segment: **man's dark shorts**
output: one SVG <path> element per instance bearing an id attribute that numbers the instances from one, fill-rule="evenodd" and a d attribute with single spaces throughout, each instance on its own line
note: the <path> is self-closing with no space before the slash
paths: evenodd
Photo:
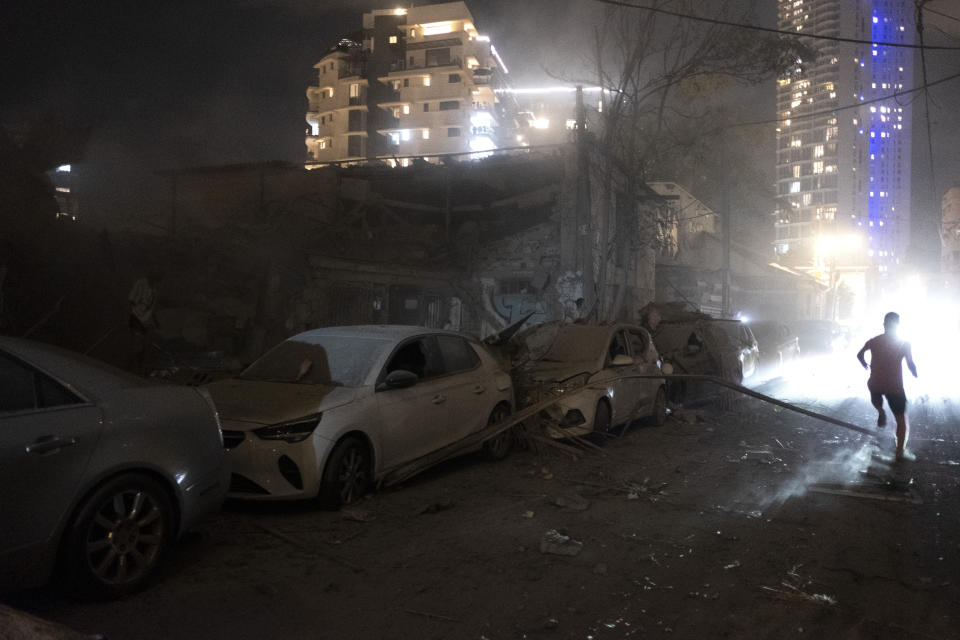
<path id="1" fill-rule="evenodd" d="M 871 392 L 871 399 L 873 404 L 882 406 L 882 398 L 885 397 L 892 413 L 895 415 L 903 415 L 905 412 L 907 400 L 904 392 L 880 394 Z"/>

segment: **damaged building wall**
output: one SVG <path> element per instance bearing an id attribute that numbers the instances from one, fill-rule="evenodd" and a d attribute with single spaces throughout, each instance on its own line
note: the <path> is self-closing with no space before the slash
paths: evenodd
<path id="1" fill-rule="evenodd" d="M 451 166 L 307 170 L 281 163 L 196 169 L 168 173 L 170 200 L 165 217 L 109 235 L 115 247 L 111 276 L 98 275 L 101 310 L 90 316 L 90 326 L 65 345 L 82 350 L 124 366 L 127 357 L 126 296 L 135 280 L 151 272 L 164 272 L 156 314 L 161 326 L 156 335 L 164 360 L 173 364 L 214 358 L 233 367 L 251 361 L 272 345 L 300 330 L 338 324 L 395 323 L 457 329 L 484 337 L 529 314 L 533 323 L 549 320 L 605 319 L 595 301 L 601 292 L 607 314 L 630 318 L 650 295 L 653 272 L 652 250 L 643 242 L 647 217 L 628 195 L 605 198 L 592 172 L 586 182 L 569 173 L 579 167 L 572 149 L 558 153 L 499 157 Z M 77 241 L 85 247 L 76 256 L 102 251 L 102 240 L 92 233 Z M 576 242 L 577 260 L 564 262 L 565 238 Z M 55 336 L 56 321 L 42 337 L 64 345 Z M 593 275 L 605 265 L 605 285 L 601 288 Z M 576 188 L 579 183 L 591 189 L 586 200 Z M 63 256 L 63 272 L 70 272 L 70 256 Z M 603 227 L 609 235 L 604 243 L 596 232 Z"/>
<path id="2" fill-rule="evenodd" d="M 774 267 L 759 254 L 737 243 L 732 244 L 730 258 L 731 284 L 731 311 L 755 318 L 777 319 L 781 318 L 818 319 L 823 309 L 825 288 L 812 278 Z M 658 256 L 656 278 L 657 302 L 685 302 L 690 308 L 719 317 L 722 311 L 723 259 L 722 237 L 702 231 L 681 238 L 679 250 L 674 256 Z"/>

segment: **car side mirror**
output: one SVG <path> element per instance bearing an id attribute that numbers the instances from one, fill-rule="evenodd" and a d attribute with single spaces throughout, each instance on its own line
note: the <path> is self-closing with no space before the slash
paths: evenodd
<path id="1" fill-rule="evenodd" d="M 407 370 L 398 369 L 389 373 L 377 387 L 378 391 L 407 388 L 416 384 L 419 378 L 415 373 Z"/>
<path id="2" fill-rule="evenodd" d="M 634 364 L 634 360 L 631 356 L 620 354 L 615 356 L 611 362 L 611 366 L 616 367 L 629 366 Z"/>

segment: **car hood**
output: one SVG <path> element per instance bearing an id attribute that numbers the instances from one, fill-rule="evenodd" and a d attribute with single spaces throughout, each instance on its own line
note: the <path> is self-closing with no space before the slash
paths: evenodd
<path id="1" fill-rule="evenodd" d="M 212 383 L 206 386 L 213 399 L 222 420 L 238 423 L 250 423 L 250 429 L 260 425 L 275 424 L 330 410 L 353 401 L 357 397 L 358 389 L 325 385 L 297 384 L 237 379 L 233 378 Z"/>
<path id="2" fill-rule="evenodd" d="M 554 362 L 542 360 L 529 363 L 523 367 L 523 373 L 535 382 L 561 382 L 573 376 L 584 373 L 594 374 L 596 363 L 591 361 Z"/>

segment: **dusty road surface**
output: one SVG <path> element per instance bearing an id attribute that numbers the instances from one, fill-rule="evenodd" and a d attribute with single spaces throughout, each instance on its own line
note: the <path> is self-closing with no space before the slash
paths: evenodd
<path id="1" fill-rule="evenodd" d="M 960 441 L 957 404 L 930 397 L 912 403 L 914 461 L 893 467 L 890 426 L 875 439 L 749 400 L 738 400 L 729 410 L 678 411 L 663 427 L 638 426 L 603 445 L 602 452 L 571 457 L 552 447 L 516 453 L 500 464 L 469 457 L 447 463 L 403 485 L 368 498 L 351 510 L 325 513 L 308 504 L 228 505 L 220 517 L 181 544 L 159 583 L 143 593 L 110 603 L 75 603 L 45 591 L 15 594 L 8 603 L 81 631 L 118 639 L 250 638 L 464 638 L 468 639 L 677 637 L 682 638 L 957 638 L 960 630 Z M 858 389 L 849 391 L 830 385 L 834 395 L 812 388 L 802 400 L 862 426 L 873 425 L 876 416 Z M 790 381 L 774 380 L 761 388 L 789 395 Z"/>

